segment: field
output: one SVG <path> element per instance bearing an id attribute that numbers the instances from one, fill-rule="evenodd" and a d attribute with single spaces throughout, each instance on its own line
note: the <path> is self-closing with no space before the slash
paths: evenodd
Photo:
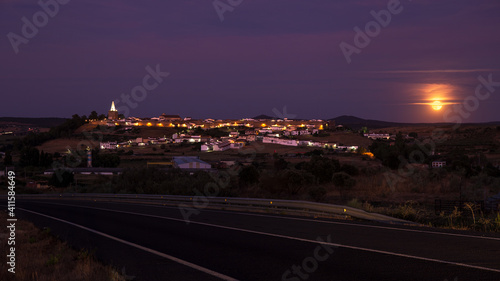
<path id="1" fill-rule="evenodd" d="M 91 144 L 94 148 L 99 146 L 99 142 L 95 141 L 90 141 L 78 139 L 77 138 L 65 139 L 60 138 L 58 139 L 48 141 L 37 147 L 41 152 L 43 150 L 44 152 L 53 153 L 57 152 L 61 153 L 65 153 L 69 149 L 75 150 L 80 149 L 85 149 L 88 144 Z"/>

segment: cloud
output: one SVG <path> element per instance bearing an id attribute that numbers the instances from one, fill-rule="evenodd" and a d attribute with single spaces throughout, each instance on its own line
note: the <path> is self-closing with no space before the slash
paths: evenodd
<path id="1" fill-rule="evenodd" d="M 415 73 L 465 73 L 486 72 L 496 72 L 500 71 L 500 69 L 440 69 L 436 70 L 397 70 L 375 71 L 368 71 L 366 72 L 377 73 L 391 73 L 395 74 L 406 73 L 410 74 Z"/>

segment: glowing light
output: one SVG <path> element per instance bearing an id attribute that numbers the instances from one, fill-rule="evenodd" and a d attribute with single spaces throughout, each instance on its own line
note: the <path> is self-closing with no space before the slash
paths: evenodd
<path id="1" fill-rule="evenodd" d="M 152 123 L 148 122 L 147 125 L 148 126 L 152 126 Z"/>
<path id="2" fill-rule="evenodd" d="M 433 102 L 431 106 L 432 106 L 433 109 L 437 111 L 442 109 L 442 103 L 439 101 L 437 100 Z"/>
<path id="3" fill-rule="evenodd" d="M 419 102 L 413 103 L 411 104 L 420 105 L 429 105 L 433 109 L 437 111 L 442 109 L 444 106 L 449 105 L 457 104 L 457 99 L 454 95 L 455 90 L 456 91 L 460 89 L 455 86 L 447 84 L 423 84 L 419 90 L 419 92 L 423 94 L 423 99 Z"/>

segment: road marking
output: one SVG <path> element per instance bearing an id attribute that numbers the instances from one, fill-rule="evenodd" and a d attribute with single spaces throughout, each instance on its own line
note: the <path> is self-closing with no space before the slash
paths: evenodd
<path id="1" fill-rule="evenodd" d="M 276 218 L 290 220 L 306 221 L 310 222 L 342 225 L 351 226 L 361 227 L 382 229 L 412 232 L 429 234 L 451 236 L 470 238 L 492 240 L 500 241 L 500 238 L 496 237 L 480 236 L 461 234 L 421 230 L 401 228 L 381 226 L 349 223 L 330 221 L 318 220 L 302 218 L 289 217 L 258 214 L 245 213 L 241 212 L 235 212 L 221 211 L 205 209 L 204 212 L 225 213 L 238 214 L 250 216 Z M 79 205 L 75 205 L 67 204 L 55 203 L 41 202 L 39 203 L 47 204 L 67 206 L 71 206 L 87 208 L 94 208 L 92 207 L 87 207 Z M 151 207 L 161 208 L 178 209 L 178 207 L 162 206 L 150 205 L 146 205 L 146 206 Z M 137 206 L 144 206 L 144 204 L 130 204 Z M 120 204 L 119 202 L 105 202 L 110 203 Z"/>
<path id="2" fill-rule="evenodd" d="M 390 227 L 371 225 L 348 223 L 329 221 L 299 218 L 289 217 L 274 216 L 270 215 L 250 214 L 235 212 L 243 215 L 256 216 L 268 217 L 285 219 L 292 220 L 308 221 L 312 222 L 321 223 L 333 224 L 362 227 L 384 229 L 402 231 L 422 233 L 440 235 L 444 235 L 461 237 L 482 239 L 495 240 L 500 241 L 500 238 L 497 237 L 479 236 L 463 234 L 459 234 L 433 231 L 421 230 L 401 228 Z"/>
<path id="3" fill-rule="evenodd" d="M 228 276 L 211 270 L 206 268 L 189 262 L 157 251 L 116 237 L 107 234 L 90 228 L 61 219 L 44 214 L 36 212 L 22 208 L 17 209 L 36 214 L 42 216 L 65 223 L 88 231 L 105 237 L 116 241 L 139 249 L 156 255 L 170 260 L 189 267 L 194 269 L 224 280 L 231 281 L 239 281 L 236 279 Z"/>
<path id="4" fill-rule="evenodd" d="M 239 228 L 213 224 L 193 221 L 190 221 L 190 224 L 195 224 L 219 228 L 256 234 L 293 240 L 318 244 L 322 244 L 351 249 L 377 253 L 402 257 L 426 261 L 446 264 L 494 272 L 500 273 L 500 269 L 489 268 L 461 263 L 447 261 L 404 254 L 380 250 L 378 250 L 361 247 L 346 245 L 335 243 L 321 242 L 319 241 L 301 238 L 284 235 L 269 233 Z M 101 208 L 77 206 L 79 207 L 97 210 L 107 211 L 126 214 L 149 217 L 162 219 L 181 222 L 185 223 L 186 222 L 182 219 L 173 218 L 154 215 L 123 211 Z M 21 208 L 17 208 L 22 210 Z"/>

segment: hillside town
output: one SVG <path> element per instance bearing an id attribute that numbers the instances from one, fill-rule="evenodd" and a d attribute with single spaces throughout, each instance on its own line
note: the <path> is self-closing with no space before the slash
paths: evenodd
<path id="1" fill-rule="evenodd" d="M 113 127 L 120 126 L 126 131 L 131 130 L 135 127 L 179 128 L 189 130 L 199 129 L 203 131 L 218 128 L 231 128 L 236 129 L 225 136 L 215 138 L 205 135 L 192 135 L 180 133 L 175 133 L 170 136 L 157 138 L 153 137 L 131 139 L 125 142 L 108 141 L 100 143 L 100 148 L 105 150 L 136 146 L 142 146 L 175 143 L 202 143 L 200 150 L 205 152 L 220 151 L 231 149 L 239 149 L 252 142 L 256 141 L 287 146 L 305 146 L 331 149 L 344 152 L 357 152 L 358 146 L 354 145 L 341 145 L 326 141 L 297 140 L 296 136 L 319 135 L 324 129 L 335 128 L 335 121 L 314 120 L 270 119 L 266 118 L 258 119 L 247 118 L 243 119 L 227 119 L 223 120 L 207 119 L 195 120 L 189 117 L 182 118 L 178 115 L 171 115 L 163 114 L 158 117 L 147 118 L 129 117 L 120 119 L 113 101 L 107 119 L 92 121 L 92 124 Z"/>

